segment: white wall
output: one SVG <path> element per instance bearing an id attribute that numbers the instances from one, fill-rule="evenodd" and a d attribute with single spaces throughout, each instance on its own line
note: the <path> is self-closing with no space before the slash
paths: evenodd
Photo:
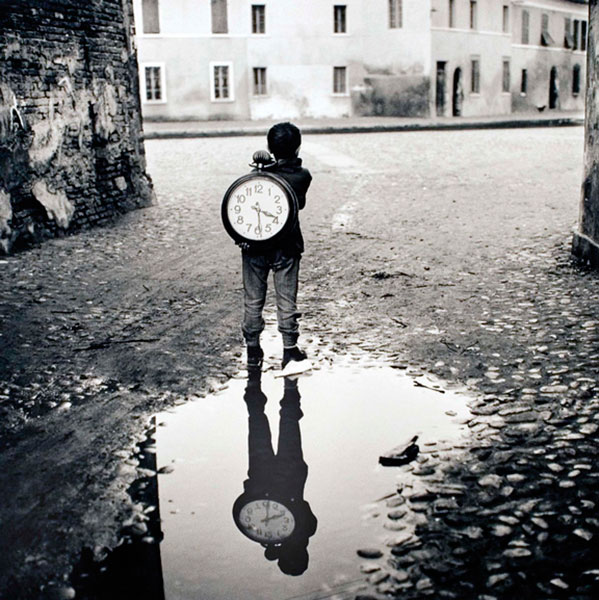
<path id="1" fill-rule="evenodd" d="M 228 34 L 211 34 L 211 15 L 210 0 L 161 0 L 160 5 L 160 34 L 142 35 L 141 0 L 134 0 L 137 26 L 140 63 L 163 63 L 166 75 L 167 102 L 143 104 L 145 117 L 243 118 L 341 117 L 352 113 L 351 88 L 361 84 L 368 72 L 386 70 L 395 75 L 430 75 L 430 0 L 404 0 L 404 21 L 402 29 L 388 29 L 388 0 L 345 0 L 347 8 L 347 33 L 335 34 L 333 28 L 333 6 L 343 0 L 260 0 L 266 7 L 266 34 L 251 34 L 251 0 L 228 0 Z M 209 63 L 215 60 L 232 62 L 235 80 L 235 102 L 210 103 Z M 268 95 L 253 96 L 253 67 L 267 67 Z M 348 68 L 347 95 L 333 94 L 333 69 L 336 65 Z"/>

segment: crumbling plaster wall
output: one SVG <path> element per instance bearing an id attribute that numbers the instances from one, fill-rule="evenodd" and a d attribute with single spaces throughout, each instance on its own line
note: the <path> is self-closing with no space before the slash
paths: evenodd
<path id="1" fill-rule="evenodd" d="M 8 252 L 42 239 L 109 222 L 125 211 L 150 204 L 153 195 L 151 183 L 145 172 L 145 155 L 142 141 L 137 61 L 133 45 L 133 14 L 130 0 L 1 0 L 0 21 L 0 251 Z"/>

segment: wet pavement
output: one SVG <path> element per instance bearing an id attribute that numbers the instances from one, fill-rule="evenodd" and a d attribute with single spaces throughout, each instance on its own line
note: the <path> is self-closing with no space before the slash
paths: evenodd
<path id="1" fill-rule="evenodd" d="M 313 195 L 302 221 L 308 245 L 301 280 L 302 339 L 326 340 L 312 352 L 324 362 L 310 378 L 300 379 L 302 452 L 308 471 L 303 495 L 318 523 L 308 540 L 309 567 L 297 580 L 316 574 L 321 543 L 331 564 L 340 562 L 325 523 L 337 513 L 327 508 L 326 477 L 335 478 L 333 500 L 353 504 L 355 528 L 331 527 L 351 548 L 346 562 L 303 594 L 348 583 L 347 598 L 454 598 L 459 599 L 568 598 L 589 600 L 598 596 L 598 434 L 599 318 L 596 305 L 599 277 L 569 261 L 570 230 L 576 219 L 581 170 L 582 129 L 328 136 L 305 140 L 305 159 L 315 176 Z M 166 564 L 168 541 L 206 524 L 191 511 L 220 510 L 230 538 L 214 549 L 205 539 L 193 538 L 186 559 L 168 558 L 183 585 L 197 585 L 196 551 L 217 556 L 215 569 L 231 578 L 240 567 L 221 552 L 242 548 L 257 572 L 283 577 L 278 566 L 236 528 L 231 510 L 248 476 L 245 379 L 233 380 L 221 394 L 211 395 L 234 376 L 240 360 L 238 255 L 223 239 L 220 224 L 210 206 L 263 140 L 240 138 L 214 141 L 148 142 L 148 153 L 159 196 L 156 207 L 126 216 L 117 226 L 50 243 L 39 249 L 6 259 L 2 340 L 11 351 L 3 354 L 2 428 L 8 432 L 0 459 L 3 530 L 0 571 L 36 585 L 54 578 L 44 597 L 99 596 L 114 581 L 136 583 L 127 597 L 153 597 L 176 588 Z M 341 390 L 355 367 L 362 375 L 352 385 L 366 403 L 354 412 L 374 431 L 388 431 L 387 404 L 381 412 L 366 409 L 379 399 L 377 381 L 361 391 L 359 381 L 380 369 L 397 380 L 398 404 L 420 391 L 439 403 L 465 387 L 470 417 L 433 412 L 463 436 L 463 443 L 419 438 L 420 453 L 408 466 L 382 468 L 378 456 L 408 442 L 420 427 L 401 428 L 407 413 L 416 413 L 416 402 L 397 408 L 398 439 L 351 435 L 352 448 L 368 467 L 339 490 L 355 467 L 344 465 L 342 452 L 311 432 L 317 427 L 327 434 L 342 411 L 320 412 L 339 401 L 328 383 L 311 392 L 311 384 L 327 373 Z M 205 397 L 216 413 L 229 402 L 236 426 L 221 431 L 238 451 L 222 459 L 218 432 L 205 419 L 198 423 L 221 471 L 178 483 L 180 494 L 163 497 L 170 480 L 213 465 L 205 453 L 188 460 L 175 446 L 161 451 L 160 440 L 176 429 L 180 412 L 199 410 Z M 283 383 L 267 371 L 263 381 L 272 440 L 276 439 Z M 149 415 L 179 403 L 176 412 L 166 414 L 149 441 L 143 429 Z M 194 492 L 222 494 L 219 507 L 194 504 Z M 127 505 L 119 493 L 140 475 Z M 71 569 L 84 544 L 89 547 L 73 574 Z M 188 436 L 192 457 L 201 439 Z M 440 386 L 445 394 L 415 385 Z"/>
<path id="2" fill-rule="evenodd" d="M 352 598 L 367 587 L 365 576 L 383 581 L 383 570 L 369 559 L 380 554 L 378 546 L 389 555 L 390 547 L 413 540 L 418 518 L 415 479 L 427 473 L 439 455 L 464 448 L 470 415 L 463 392 L 441 390 L 439 384 L 398 364 L 360 352 L 335 361 L 317 339 L 307 346 L 315 367 L 309 375 L 286 379 L 276 378 L 276 338 L 266 344 L 266 366 L 261 376 L 243 371 L 216 393 L 154 416 L 148 438 L 132 460 L 142 476 L 131 488 L 138 498 L 137 512 L 124 529 L 130 550 L 138 554 L 138 563 L 158 585 L 155 568 L 159 565 L 165 600 L 260 598 Z M 400 468 L 380 466 L 380 455 L 397 455 L 417 435 L 417 449 Z M 117 574 L 123 563 L 111 558 L 105 577 L 117 588 L 104 592 L 109 598 L 124 587 Z M 94 598 L 85 577 L 76 581 L 77 597 Z M 400 503 L 395 488 L 411 500 Z M 260 513 L 255 525 L 251 519 L 252 511 Z M 157 547 L 148 557 L 147 545 Z"/>

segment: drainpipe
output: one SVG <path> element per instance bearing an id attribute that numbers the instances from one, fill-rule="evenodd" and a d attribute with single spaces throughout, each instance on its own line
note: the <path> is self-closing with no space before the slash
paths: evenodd
<path id="1" fill-rule="evenodd" d="M 595 268 L 599 268 L 599 57 L 596 53 L 599 49 L 599 0 L 589 0 L 589 19 L 587 53 L 586 97 L 585 120 L 585 137 L 584 170 L 578 228 L 574 233 L 573 238 L 572 250 L 573 254 Z"/>

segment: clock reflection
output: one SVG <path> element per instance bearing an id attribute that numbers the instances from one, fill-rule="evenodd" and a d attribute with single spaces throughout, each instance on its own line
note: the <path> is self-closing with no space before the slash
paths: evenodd
<path id="1" fill-rule="evenodd" d="M 244 483 L 244 491 L 236 500 L 233 507 L 233 515 L 236 525 L 245 536 L 263 546 L 266 560 L 277 561 L 279 569 L 287 575 L 300 575 L 307 569 L 309 560 L 307 548 L 309 539 L 316 531 L 318 521 L 303 497 L 308 468 L 303 458 L 299 421 L 303 415 L 300 405 L 300 397 L 297 380 L 284 379 L 284 394 L 280 403 L 279 434 L 277 452 L 274 453 L 269 422 L 264 410 L 267 399 L 261 388 L 260 373 L 251 373 L 243 398 L 247 406 L 249 430 L 248 442 L 249 458 L 248 478 Z"/>

